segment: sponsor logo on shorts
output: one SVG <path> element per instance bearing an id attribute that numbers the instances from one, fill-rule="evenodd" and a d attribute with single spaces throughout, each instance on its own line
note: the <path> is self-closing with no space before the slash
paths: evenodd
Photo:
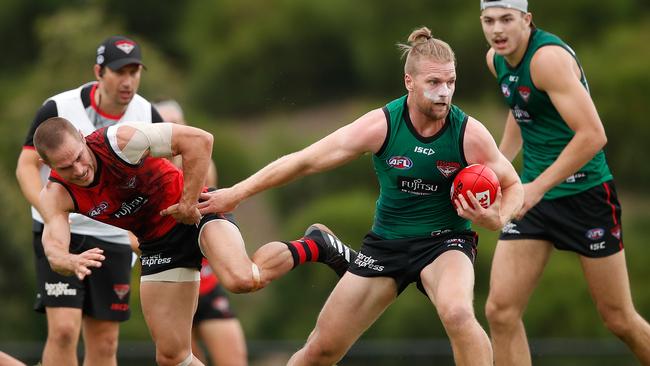
<path id="1" fill-rule="evenodd" d="M 439 160 L 436 163 L 437 168 L 440 172 L 442 174 L 446 177 L 444 178 L 449 178 L 454 174 L 460 169 L 460 163 L 456 162 L 452 162 Z"/>
<path id="2" fill-rule="evenodd" d="M 599 240 L 603 238 L 605 234 L 605 229 L 601 228 L 592 228 L 585 233 L 585 236 L 590 240 L 594 241 Z"/>
<path id="3" fill-rule="evenodd" d="M 398 176 L 398 187 L 400 191 L 416 195 L 430 195 L 438 190 L 438 185 L 432 181 L 419 178 L 408 177 L 402 176 Z"/>
<path id="4" fill-rule="evenodd" d="M 215 298 L 211 303 L 212 308 L 224 314 L 230 313 L 229 312 L 229 302 L 227 298 L 222 296 L 218 296 L 220 297 Z"/>
<path id="5" fill-rule="evenodd" d="M 161 254 L 154 254 L 156 255 L 148 256 L 142 256 L 141 258 L 141 262 L 142 266 L 146 266 L 148 267 L 158 265 L 168 264 L 171 263 L 171 262 L 172 257 L 162 258 Z"/>
<path id="6" fill-rule="evenodd" d="M 372 257 L 365 255 L 359 252 L 355 260 L 355 264 L 360 267 L 365 267 L 372 270 L 379 272 L 381 272 L 384 270 L 384 266 L 376 264 L 377 260 L 372 258 Z"/>
<path id="7" fill-rule="evenodd" d="M 136 212 L 143 206 L 148 202 L 148 198 L 143 196 L 137 196 L 129 202 L 122 202 L 120 209 L 113 213 L 113 216 L 118 219 L 125 216 L 130 215 Z"/>
<path id="8" fill-rule="evenodd" d="M 128 293 L 130 289 L 130 285 L 128 284 L 114 284 L 113 286 L 113 290 L 120 300 L 123 300 L 124 298 Z"/>
<path id="9" fill-rule="evenodd" d="M 56 297 L 63 296 L 77 296 L 77 290 L 73 288 L 68 288 L 70 284 L 61 282 L 53 283 L 49 283 L 45 282 L 45 288 L 47 296 L 52 296 Z"/>
<path id="10" fill-rule="evenodd" d="M 442 243 L 448 248 L 451 247 L 455 247 L 463 249 L 464 248 L 463 245 L 464 244 L 466 243 L 466 240 L 461 238 L 453 238 L 451 239 L 446 240 Z"/>
<path id="11" fill-rule="evenodd" d="M 516 224 L 509 221 L 509 222 L 505 224 L 501 231 L 505 234 L 519 234 L 521 233 L 518 229 L 517 231 L 517 226 Z"/>
<path id="12" fill-rule="evenodd" d="M 402 170 L 406 170 L 410 169 L 413 165 L 413 163 L 411 159 L 407 157 L 403 156 L 393 156 L 388 159 L 387 162 L 388 165 L 394 168 Z"/>
<path id="13" fill-rule="evenodd" d="M 116 311 L 128 311 L 129 309 L 129 304 L 117 303 L 112 303 L 110 307 L 111 310 Z"/>
<path id="14" fill-rule="evenodd" d="M 595 243 L 591 243 L 589 246 L 590 250 L 593 251 L 597 251 L 605 249 L 605 241 L 600 241 L 602 242 Z"/>
<path id="15" fill-rule="evenodd" d="M 106 201 L 102 201 L 102 202 L 93 208 L 89 211 L 88 212 L 88 216 L 93 217 L 95 217 L 99 215 L 103 212 L 108 209 L 109 205 Z"/>

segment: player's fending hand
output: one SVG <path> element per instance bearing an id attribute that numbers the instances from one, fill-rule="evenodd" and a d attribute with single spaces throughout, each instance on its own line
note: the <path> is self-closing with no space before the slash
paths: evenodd
<path id="1" fill-rule="evenodd" d="M 171 216 L 177 221 L 184 224 L 196 224 L 200 223 L 201 215 L 196 205 L 189 205 L 181 203 L 176 204 L 172 205 L 167 208 L 160 211 L 160 215 L 165 216 Z"/>
<path id="2" fill-rule="evenodd" d="M 239 204 L 240 200 L 236 198 L 233 188 L 226 188 L 206 193 L 202 193 L 200 197 L 201 201 L 197 206 L 201 214 L 204 215 L 210 213 L 225 213 L 234 211 Z"/>
<path id="3" fill-rule="evenodd" d="M 63 275 L 75 275 L 79 280 L 83 280 L 84 278 L 92 273 L 91 268 L 98 268 L 102 266 L 102 261 L 106 258 L 103 254 L 103 250 L 99 248 L 93 248 L 78 254 L 68 254 L 63 262 L 59 262 L 59 265 L 52 265 L 52 269 L 56 272 Z"/>

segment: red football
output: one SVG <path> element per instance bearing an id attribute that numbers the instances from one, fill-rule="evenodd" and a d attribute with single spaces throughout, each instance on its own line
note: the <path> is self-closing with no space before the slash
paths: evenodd
<path id="1" fill-rule="evenodd" d="M 480 203 L 482 207 L 487 208 L 495 201 L 497 192 L 500 185 L 497 177 L 493 170 L 486 166 L 481 164 L 473 164 L 463 168 L 455 177 L 451 189 L 451 199 L 453 204 L 458 195 L 462 193 L 471 207 L 471 202 L 466 194 L 467 190 L 471 191 Z"/>

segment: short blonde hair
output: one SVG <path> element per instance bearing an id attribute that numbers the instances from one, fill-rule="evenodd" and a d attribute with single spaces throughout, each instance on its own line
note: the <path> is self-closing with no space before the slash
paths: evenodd
<path id="1" fill-rule="evenodd" d="M 434 38 L 429 28 L 422 27 L 413 31 L 408 38 L 408 44 L 397 43 L 397 47 L 402 51 L 402 57 L 406 56 L 404 71 L 407 74 L 414 74 L 416 71 L 416 65 L 419 60 L 423 58 L 428 58 L 440 63 L 444 63 L 453 62 L 456 66 L 456 60 L 455 55 L 449 44 L 439 39 Z"/>

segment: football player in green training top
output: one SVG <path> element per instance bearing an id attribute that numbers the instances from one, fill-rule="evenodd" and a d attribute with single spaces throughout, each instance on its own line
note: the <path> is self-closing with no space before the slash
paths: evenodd
<path id="1" fill-rule="evenodd" d="M 531 358 L 522 318 L 530 297 L 554 248 L 571 251 L 578 254 L 593 300 L 606 326 L 626 343 L 643 365 L 650 365 L 650 326 L 636 311 L 632 302 L 623 246 L 621 226 L 621 210 L 613 180 L 602 149 L 607 140 L 603 126 L 590 95 L 586 78 L 573 50 L 557 36 L 535 27 L 526 0 L 509 0 L 497 1 L 481 0 L 481 24 L 490 48 L 486 57 L 488 68 L 496 77 L 499 88 L 510 109 L 499 149 L 511 161 L 523 147 L 523 169 L 521 176 L 525 193 L 523 207 L 503 229 L 493 258 L 489 295 L 486 308 L 497 365 L 531 365 Z"/>
<path id="2" fill-rule="evenodd" d="M 408 43 L 399 46 L 406 56 L 404 80 L 407 94 L 365 115 L 302 150 L 282 157 L 233 187 L 202 195 L 206 201 L 198 205 L 202 213 L 231 211 L 247 197 L 306 175 L 324 171 L 344 164 L 366 153 L 373 153 L 373 163 L 380 187 L 373 227 L 364 240 L 360 251 L 329 297 L 305 346 L 289 359 L 289 365 L 332 365 L 342 358 L 353 344 L 407 286 L 414 282 L 434 305 L 450 339 L 456 365 L 493 365 L 491 345 L 486 333 L 476 320 L 473 307 L 474 270 L 477 236 L 470 228 L 470 221 L 493 230 L 499 230 L 520 207 L 523 197 L 523 188 L 513 166 L 499 151 L 493 138 L 483 125 L 452 104 L 456 78 L 454 53 L 447 43 L 433 37 L 428 28 L 419 28 L 410 35 Z M 473 195 L 468 202 L 462 197 L 456 210 L 449 197 L 452 180 L 456 172 L 471 163 L 483 163 L 494 170 L 502 187 L 494 203 L 484 210 Z"/>

